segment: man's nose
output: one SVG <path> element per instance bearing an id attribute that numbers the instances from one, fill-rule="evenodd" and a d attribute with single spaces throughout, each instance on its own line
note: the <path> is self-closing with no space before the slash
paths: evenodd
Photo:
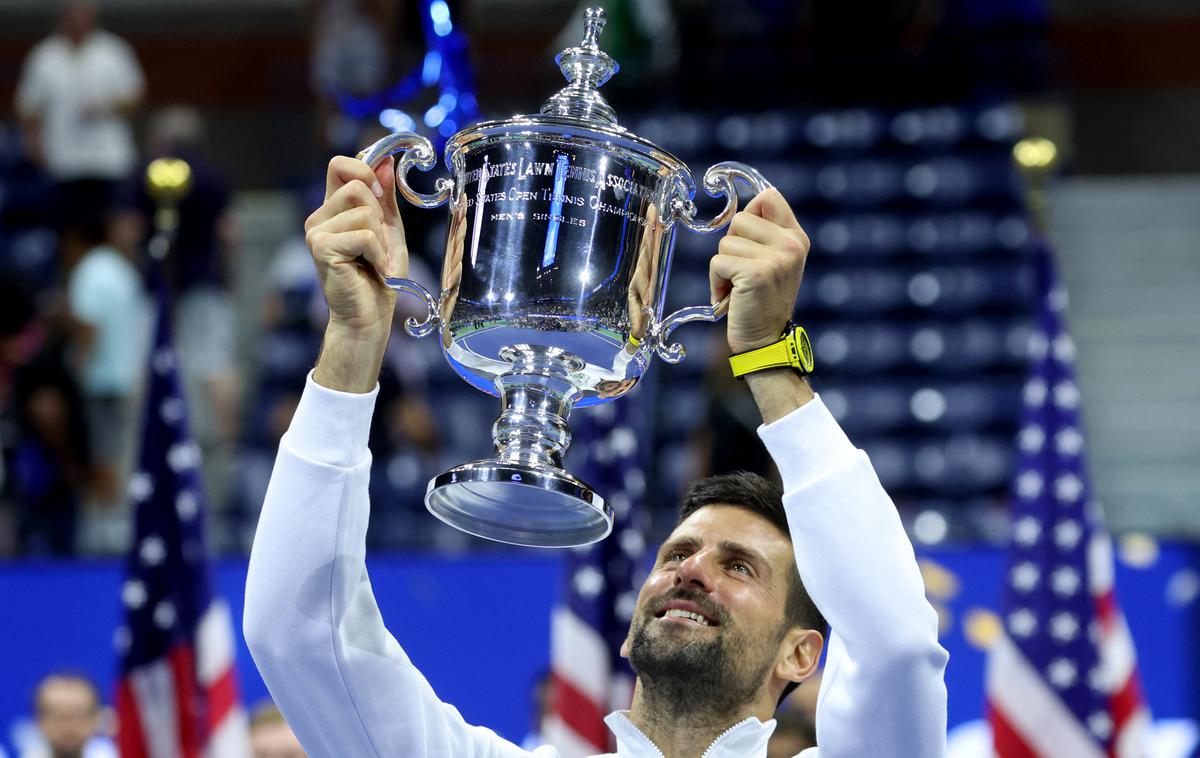
<path id="1" fill-rule="evenodd" d="M 692 554 L 679 563 L 675 573 L 675 585 L 686 584 L 699 587 L 710 593 L 714 587 L 714 566 L 710 555 L 705 551 L 699 551 Z"/>

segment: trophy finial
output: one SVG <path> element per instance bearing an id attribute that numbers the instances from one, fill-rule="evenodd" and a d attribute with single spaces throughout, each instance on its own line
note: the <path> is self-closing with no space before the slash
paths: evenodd
<path id="1" fill-rule="evenodd" d="M 605 11 L 599 7 L 594 6 L 586 8 L 584 37 L 580 45 L 563 50 L 555 59 L 561 71 L 570 84 L 552 97 L 542 106 L 541 113 L 565 116 L 612 125 L 617 123 L 615 113 L 597 90 L 619 70 L 619 64 L 599 47 L 599 36 L 606 23 Z"/>
<path id="2" fill-rule="evenodd" d="M 585 12 L 585 32 L 581 47 L 591 50 L 599 50 L 599 36 L 606 24 L 606 17 L 604 9 L 596 6 L 592 6 L 587 8 Z"/>

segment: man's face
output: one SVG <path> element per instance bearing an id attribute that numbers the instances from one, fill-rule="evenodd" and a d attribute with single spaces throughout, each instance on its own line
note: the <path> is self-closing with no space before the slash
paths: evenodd
<path id="1" fill-rule="evenodd" d="M 642 587 L 628 637 L 622 650 L 645 684 L 669 693 L 674 701 L 700 706 L 733 709 L 749 702 L 767 683 L 781 653 L 790 572 L 795 572 L 791 543 L 772 525 L 759 515 L 738 507 L 719 505 L 703 507 L 678 526 L 660 549 L 652 573 Z"/>
<path id="2" fill-rule="evenodd" d="M 61 32 L 75 43 L 79 43 L 96 29 L 98 12 L 95 0 L 69 0 L 63 10 L 61 20 Z"/>
<path id="3" fill-rule="evenodd" d="M 289 726 L 283 720 L 278 722 L 256 725 L 252 731 L 251 738 L 253 758 L 306 758 L 305 752 Z"/>
<path id="4" fill-rule="evenodd" d="M 67 678 L 57 678 L 46 681 L 38 695 L 38 725 L 55 755 L 80 755 L 87 742 L 99 727 L 99 705 L 96 701 L 94 692 L 85 682 Z"/>

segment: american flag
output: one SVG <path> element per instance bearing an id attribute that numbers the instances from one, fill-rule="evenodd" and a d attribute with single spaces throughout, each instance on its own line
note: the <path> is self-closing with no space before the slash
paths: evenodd
<path id="1" fill-rule="evenodd" d="M 542 725 L 542 741 L 555 746 L 564 758 L 582 758 L 609 750 L 609 735 L 603 719 L 611 710 L 630 707 L 635 676 L 618 651 L 627 633 L 645 568 L 644 510 L 645 479 L 634 422 L 643 391 L 612 402 L 577 412 L 572 419 L 573 434 L 582 445 L 582 464 L 572 469 L 606 498 L 615 511 L 614 532 L 602 542 L 569 552 L 564 599 L 552 612 L 551 673 L 549 712 Z"/>
<path id="2" fill-rule="evenodd" d="M 1014 487 L 1008 579 L 1003 609 L 1003 631 L 988 654 L 987 703 L 996 754 L 1001 758 L 1032 756 L 1084 758 L 1144 756 L 1149 717 L 1141 692 L 1132 637 L 1114 595 L 1112 543 L 1092 491 L 1087 470 L 1079 391 L 1074 374 L 1075 348 L 1065 326 L 1066 291 L 1058 281 L 1050 251 L 1039 249 L 1036 261 L 1039 300 L 1035 327 L 1030 340 L 1030 375 L 1024 387 Z"/>
<path id="3" fill-rule="evenodd" d="M 177 355 L 172 344 L 168 300 L 160 280 L 157 289 L 157 320 L 150 358 L 139 466 L 128 487 L 135 506 L 135 532 L 121 593 L 125 619 L 114 638 L 121 665 L 117 696 L 119 749 L 122 758 L 242 758 L 249 755 L 247 719 L 240 702 L 234 667 L 234 639 L 231 615 L 227 604 L 214 595 L 204 536 L 205 506 L 200 477 L 200 453 L 188 430 L 186 406 L 179 379 Z"/>

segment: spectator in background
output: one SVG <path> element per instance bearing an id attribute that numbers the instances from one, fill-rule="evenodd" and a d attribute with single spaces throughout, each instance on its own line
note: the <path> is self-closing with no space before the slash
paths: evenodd
<path id="1" fill-rule="evenodd" d="M 79 495 L 87 483 L 90 470 L 90 455 L 82 398 L 73 377 L 63 364 L 59 350 L 47 347 L 34 359 L 17 370 L 14 385 L 12 413 L 15 417 L 16 439 L 8 455 L 6 494 L 16 508 L 17 544 L 23 553 L 68 555 L 74 552 Z"/>
<path id="2" fill-rule="evenodd" d="M 83 394 L 90 446 L 93 456 L 92 480 L 76 547 L 83 553 L 118 553 L 128 548 L 130 522 L 124 488 L 132 467 L 138 428 L 138 399 L 145 369 L 149 319 L 142 279 L 132 261 L 142 235 L 141 219 L 132 209 L 112 212 L 104 224 L 89 228 L 86 235 L 91 247 L 77 260 L 66 258 L 68 310 L 74 326 L 69 355 Z"/>
<path id="3" fill-rule="evenodd" d="M 729 350 L 718 341 L 719 334 L 713 334 L 704 376 L 704 395 L 706 399 L 706 422 L 696 426 L 691 443 L 697 459 L 697 476 L 709 476 L 742 471 L 748 471 L 779 481 L 774 463 L 758 440 L 757 432 L 759 421 L 754 400 L 745 384 L 732 376 L 728 368 Z"/>
<path id="4" fill-rule="evenodd" d="M 35 690 L 34 705 L 37 724 L 42 740 L 21 750 L 21 758 L 116 758 L 117 754 L 111 742 L 101 734 L 102 720 L 100 693 L 92 681 L 81 675 L 56 672 L 44 678 Z"/>
<path id="5" fill-rule="evenodd" d="M 118 184 L 129 176 L 137 158 L 129 119 L 143 96 L 144 77 L 132 48 L 117 36 L 98 28 L 95 0 L 67 0 L 55 33 L 38 44 L 26 58 L 16 93 L 16 111 L 24 127 L 25 145 L 35 161 L 42 165 L 56 183 L 56 208 L 64 249 L 73 247 L 76 258 L 85 244 L 79 237 L 79 224 L 94 223 L 111 201 Z"/>
<path id="6" fill-rule="evenodd" d="M 35 316 L 34 306 L 25 286 L 11 272 L 0 273 L 0 414 L 0 450 L 4 451 L 0 463 L 0 556 L 11 556 L 17 552 L 16 504 L 12 502 L 11 475 L 9 470 L 10 454 L 17 441 L 15 437 L 15 426 L 11 417 L 13 392 L 18 369 L 28 364 L 37 354 L 44 336 L 44 326 Z"/>
<path id="7" fill-rule="evenodd" d="M 253 758 L 306 758 L 306 754 L 295 735 L 276 706 L 269 702 L 257 707 L 251 717 L 251 746 Z"/>
<path id="8" fill-rule="evenodd" d="M 311 30 L 310 83 L 317 100 L 319 121 L 324 141 L 337 149 L 354 149 L 361 138 L 360 127 L 353 118 L 341 113 L 337 105 L 337 97 L 344 96 L 362 97 L 378 93 L 386 86 L 390 62 L 387 36 L 396 24 L 399 4 L 391 0 L 309 0 L 306 4 Z"/>

